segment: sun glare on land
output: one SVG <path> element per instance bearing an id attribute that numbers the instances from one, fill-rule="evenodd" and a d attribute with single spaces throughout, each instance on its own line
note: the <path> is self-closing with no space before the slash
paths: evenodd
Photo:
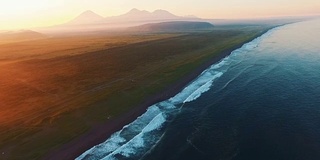
<path id="1" fill-rule="evenodd" d="M 30 11 L 30 10 L 34 10 L 46 8 L 46 4 L 47 5 L 45 0 L 29 0 L 25 1 L 17 0 L 1 0 L 0 10 L 0 14 L 18 14 Z"/>
<path id="2" fill-rule="evenodd" d="M 19 29 L 27 27 L 33 27 L 42 26 L 47 25 L 45 24 L 51 25 L 51 23 L 46 23 L 49 21 L 48 18 L 53 18 L 49 16 L 53 14 L 52 10 L 56 7 L 62 6 L 63 4 L 63 0 L 58 0 L 54 1 L 50 0 L 0 0 L 0 30 L 7 29 Z M 55 19 L 54 18 L 50 20 L 53 24 L 55 23 Z"/>

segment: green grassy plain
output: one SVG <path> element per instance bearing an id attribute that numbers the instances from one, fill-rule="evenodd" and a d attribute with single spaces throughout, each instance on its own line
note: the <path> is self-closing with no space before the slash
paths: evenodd
<path id="1" fill-rule="evenodd" d="M 0 154 L 0 159 L 40 159 L 50 151 L 63 145 L 75 138 L 87 132 L 98 124 L 105 123 L 124 114 L 143 102 L 149 97 L 158 93 L 170 85 L 176 83 L 204 63 L 217 56 L 223 51 L 243 43 L 255 37 L 265 31 L 268 27 L 258 26 L 244 26 L 240 27 L 218 28 L 211 31 L 173 34 L 155 33 L 150 34 L 113 36 L 102 37 L 65 37 L 44 39 L 26 42 L 12 43 L 0 45 Z"/>

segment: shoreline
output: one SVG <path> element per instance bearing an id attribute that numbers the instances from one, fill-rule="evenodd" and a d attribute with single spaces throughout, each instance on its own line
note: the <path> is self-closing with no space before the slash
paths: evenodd
<path id="1" fill-rule="evenodd" d="M 126 125 L 134 121 L 138 117 L 144 113 L 152 105 L 170 98 L 174 96 L 180 92 L 191 82 L 195 79 L 205 70 L 212 65 L 219 62 L 224 58 L 228 56 L 235 50 L 242 47 L 245 44 L 261 36 L 270 30 L 280 26 L 274 26 L 267 29 L 263 30 L 258 34 L 254 37 L 242 43 L 230 48 L 224 50 L 212 58 L 208 60 L 195 69 L 187 75 L 181 78 L 181 80 L 172 84 L 168 86 L 162 91 L 154 95 L 152 95 L 146 98 L 147 100 L 141 104 L 135 107 L 130 111 L 110 121 L 103 124 L 98 125 L 94 127 L 90 130 L 82 135 L 63 145 L 62 147 L 51 150 L 46 156 L 42 158 L 47 160 L 66 159 L 75 159 L 83 153 L 88 150 L 94 146 L 99 144 L 103 142 L 109 138 L 112 134 L 122 129 Z"/>

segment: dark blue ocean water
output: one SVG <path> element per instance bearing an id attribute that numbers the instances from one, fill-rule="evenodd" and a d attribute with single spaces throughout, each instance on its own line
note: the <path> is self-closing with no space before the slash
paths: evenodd
<path id="1" fill-rule="evenodd" d="M 228 57 L 204 71 L 197 79 L 176 96 L 163 102 L 151 106 L 146 113 L 101 144 L 94 147 L 82 155 L 77 159 L 144 159 L 213 160 L 320 160 L 320 20 L 315 20 L 283 26 L 272 30 L 235 51 Z"/>

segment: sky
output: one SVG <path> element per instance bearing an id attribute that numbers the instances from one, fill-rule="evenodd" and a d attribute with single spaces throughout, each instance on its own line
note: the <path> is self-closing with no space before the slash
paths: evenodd
<path id="1" fill-rule="evenodd" d="M 320 15 L 320 0 L 237 0 L 162 0 L 158 1 L 144 0 L 0 0 L 0 30 L 6 30 L 27 29 L 37 27 L 50 26 L 64 23 L 69 21 L 81 13 L 87 10 L 91 10 L 105 17 L 114 16 L 126 13 L 133 8 L 150 11 L 158 9 L 163 9 L 180 16 L 193 15 L 203 18 L 234 19 L 274 17 L 283 16 Z"/>

